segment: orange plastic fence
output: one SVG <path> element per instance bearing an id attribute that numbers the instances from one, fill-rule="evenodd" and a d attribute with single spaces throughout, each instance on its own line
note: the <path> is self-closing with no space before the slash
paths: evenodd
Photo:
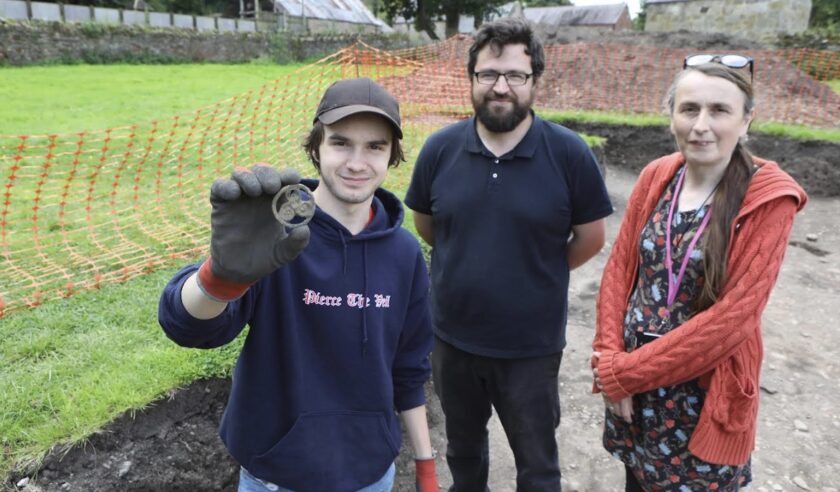
<path id="1" fill-rule="evenodd" d="M 471 112 L 465 65 L 470 38 L 458 37 L 422 48 L 384 52 L 359 43 L 267 85 L 188 114 L 126 127 L 58 135 L 0 136 L 0 316 L 111 282 L 119 282 L 164 266 L 196 258 L 206 251 L 209 229 L 208 183 L 237 166 L 262 161 L 292 165 L 311 175 L 300 145 L 321 94 L 333 80 L 366 75 L 380 81 L 401 100 L 407 145 L 416 152 L 429 132 Z M 546 109 L 662 114 L 663 96 L 689 50 L 614 44 L 575 44 L 547 46 L 547 65 L 536 105 Z M 840 97 L 820 80 L 840 79 L 840 53 L 809 50 L 748 51 L 756 60 L 755 78 L 759 119 L 821 127 L 840 127 Z"/>

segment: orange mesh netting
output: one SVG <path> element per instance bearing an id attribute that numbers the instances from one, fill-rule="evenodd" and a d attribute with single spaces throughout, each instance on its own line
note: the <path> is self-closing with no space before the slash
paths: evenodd
<path id="1" fill-rule="evenodd" d="M 299 146 L 323 91 L 334 80 L 359 76 L 373 77 L 393 92 L 401 102 L 409 163 L 431 131 L 471 113 L 465 65 L 470 38 L 457 37 L 431 46 L 387 52 L 360 43 L 259 88 L 191 113 L 126 127 L 58 135 L 0 136 L 0 315 L 113 282 L 119 282 L 164 266 L 184 263 L 206 253 L 209 235 L 209 186 L 214 178 L 226 175 L 235 167 L 262 161 L 297 168 L 306 176 L 313 171 Z M 559 111 L 597 111 L 662 114 L 662 100 L 685 55 L 694 50 L 610 44 L 548 45 L 546 68 L 536 106 Z M 810 50 L 747 51 L 756 61 L 757 106 L 760 120 L 834 128 L 840 126 L 840 97 L 820 80 L 840 79 L 840 53 Z"/>

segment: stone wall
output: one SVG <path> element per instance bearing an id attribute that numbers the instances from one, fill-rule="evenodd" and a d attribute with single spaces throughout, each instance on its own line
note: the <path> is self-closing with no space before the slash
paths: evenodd
<path id="1" fill-rule="evenodd" d="M 712 32 L 735 33 L 742 37 L 766 39 L 774 38 L 781 34 L 792 34 L 802 32 L 808 28 L 812 0 L 685 0 L 681 1 L 648 2 L 645 31 L 662 32 L 685 30 L 699 32 Z"/>
<path id="2" fill-rule="evenodd" d="M 269 53 L 271 47 L 270 36 L 263 33 L 205 32 L 176 29 L 155 29 L 132 26 L 93 24 L 31 23 L 0 23 L 0 64 L 13 65 L 27 65 L 45 63 L 71 63 L 156 62 L 160 63 L 189 62 L 245 62 Z"/>
<path id="3" fill-rule="evenodd" d="M 256 32 L 251 33 L 196 31 L 171 28 L 156 28 L 85 23 L 80 24 L 27 22 L 0 22 L 0 65 L 26 65 L 50 63 L 188 63 L 193 62 L 238 63 L 260 58 L 268 58 L 282 63 L 309 60 L 329 55 L 355 42 L 359 34 L 313 35 L 301 36 L 290 33 L 276 33 Z M 391 49 L 409 47 L 407 36 L 367 34 L 360 38 L 374 47 Z"/>

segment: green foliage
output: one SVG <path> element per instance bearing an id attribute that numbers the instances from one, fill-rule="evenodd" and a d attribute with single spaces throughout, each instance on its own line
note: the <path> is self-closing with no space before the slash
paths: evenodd
<path id="1" fill-rule="evenodd" d="M 833 49 L 840 49 L 840 28 L 836 27 L 814 27 L 800 33 L 780 35 L 778 43 L 780 47 L 789 48 L 798 48 Z"/>
<path id="2" fill-rule="evenodd" d="M 277 31 L 272 37 L 270 43 L 270 51 L 269 55 L 271 60 L 279 64 L 285 64 L 292 63 L 295 59 L 295 48 L 292 46 L 295 38 L 290 31 Z"/>
<path id="3" fill-rule="evenodd" d="M 434 30 L 434 20 L 441 17 L 446 18 L 447 35 L 453 35 L 452 29 L 457 28 L 459 15 L 471 15 L 479 24 L 499 7 L 507 2 L 507 0 L 382 0 L 382 11 L 390 24 L 398 15 L 406 19 L 414 19 L 414 27 L 419 32 L 425 32 L 433 39 L 439 38 Z"/>
<path id="4" fill-rule="evenodd" d="M 44 451 L 56 444 L 80 440 L 126 410 L 144 407 L 150 401 L 176 387 L 186 385 L 200 377 L 223 376 L 229 373 L 241 346 L 242 338 L 220 350 L 190 350 L 179 347 L 167 339 L 157 323 L 157 302 L 163 286 L 175 271 L 168 269 L 122 284 L 105 285 L 98 291 L 85 293 L 4 318 L 0 324 L 0 397 L 0 434 L 5 452 L 0 457 L 0 476 L 4 476 L 15 463 L 37 461 Z"/>
<path id="5" fill-rule="evenodd" d="M 637 126 L 660 126 L 669 124 L 668 116 L 660 115 L 632 114 L 577 111 L 572 111 L 562 112 L 547 110 L 538 110 L 538 114 L 545 119 L 561 123 L 565 121 L 576 121 L 596 123 Z"/>
<path id="6" fill-rule="evenodd" d="M 122 8 L 131 8 L 133 5 L 133 0 L 75 0 L 72 2 L 67 2 L 76 5 L 81 5 L 98 7 L 115 8 L 119 9 Z M 44 0 L 45 2 L 52 3 L 65 3 L 52 0 Z"/>
<path id="7" fill-rule="evenodd" d="M 93 65 L 108 64 L 139 64 L 143 65 L 152 64 L 174 64 L 183 63 L 188 61 L 199 62 L 204 60 L 185 60 L 181 58 L 144 49 L 139 51 L 133 52 L 128 54 L 124 53 L 116 53 L 99 50 L 83 50 L 78 58 L 70 58 L 57 60 L 61 64 L 89 64 Z"/>
<path id="8" fill-rule="evenodd" d="M 572 121 L 618 125 L 645 126 L 668 126 L 669 118 L 663 115 L 626 114 L 618 113 L 584 112 L 580 111 L 572 112 L 538 111 L 539 115 L 548 120 L 560 123 Z M 752 131 L 802 140 L 819 140 L 833 142 L 840 142 L 840 129 L 820 128 L 815 128 L 798 125 L 768 122 L 759 122 L 752 125 Z M 599 143 L 588 142 L 590 146 L 599 145 Z"/>
<path id="9" fill-rule="evenodd" d="M 527 0 L 524 2 L 526 7 L 543 7 L 566 6 L 573 5 L 570 0 Z"/>
<path id="10" fill-rule="evenodd" d="M 104 37 L 112 32 L 109 24 L 94 22 L 85 22 L 78 25 L 78 31 L 86 37 L 90 39 L 99 39 Z"/>
<path id="11" fill-rule="evenodd" d="M 381 10 L 385 17 L 388 24 L 393 24 L 395 19 L 399 16 L 405 19 L 414 19 L 414 28 L 419 32 L 425 32 L 433 39 L 439 39 L 434 28 L 434 18 L 440 14 L 440 2 L 443 0 L 381 0 Z"/>
<path id="12" fill-rule="evenodd" d="M 810 27 L 818 28 L 820 27 L 832 29 L 836 32 L 840 32 L 840 2 L 837 0 L 812 0 L 812 6 L 810 18 Z"/>
<path id="13" fill-rule="evenodd" d="M 752 130 L 762 133 L 803 140 L 818 140 L 832 142 L 840 142 L 840 129 L 824 128 L 814 128 L 800 125 L 796 125 L 768 122 L 760 122 L 752 125 Z"/>
<path id="14" fill-rule="evenodd" d="M 634 25 L 634 29 L 638 31 L 645 31 L 647 8 L 647 4 L 646 0 L 641 0 L 640 7 L 640 11 L 636 17 L 633 21 Z"/>

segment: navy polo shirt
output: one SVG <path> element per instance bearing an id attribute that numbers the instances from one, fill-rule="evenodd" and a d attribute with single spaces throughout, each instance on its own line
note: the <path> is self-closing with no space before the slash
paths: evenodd
<path id="1" fill-rule="evenodd" d="M 434 239 L 431 268 L 433 326 L 438 337 L 464 351 L 488 357 L 513 358 L 541 356 L 560 352 L 564 348 L 569 274 L 566 246 L 573 225 L 584 224 L 608 216 L 613 210 L 596 159 L 584 141 L 569 129 L 534 116 L 531 127 L 521 142 L 510 152 L 498 158 L 485 148 L 476 131 L 474 117 L 438 130 L 426 141 L 417 159 L 405 203 L 412 210 L 432 216 Z"/>

